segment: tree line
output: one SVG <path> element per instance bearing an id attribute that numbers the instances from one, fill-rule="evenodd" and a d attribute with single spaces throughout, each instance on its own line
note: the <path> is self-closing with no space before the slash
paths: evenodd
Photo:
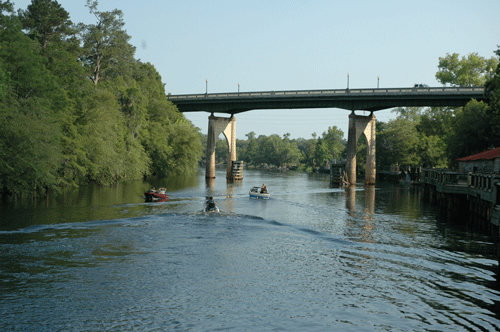
<path id="1" fill-rule="evenodd" d="M 186 174 L 196 171 L 206 149 L 206 138 L 167 99 L 161 77 L 152 64 L 135 59 L 135 47 L 129 43 L 130 37 L 126 32 L 122 12 L 117 9 L 107 12 L 99 11 L 97 0 L 87 0 L 86 7 L 96 20 L 92 24 L 72 23 L 68 13 L 54 0 L 33 0 L 26 9 L 15 12 L 10 0 L 0 0 L 0 191 L 4 196 L 38 194 L 93 182 L 104 185 L 125 179 L 138 179 L 152 175 Z M 487 102 L 472 101 L 463 108 L 395 108 L 396 119 L 386 122 L 377 122 L 377 168 L 394 165 L 420 165 L 428 167 L 454 167 L 457 158 L 500 146 L 500 47 L 495 57 L 485 58 L 473 53 L 462 57 L 454 53 L 439 59 L 436 79 L 445 86 L 484 86 Z M 289 134 L 265 136 L 250 132 L 245 140 L 237 140 L 238 159 L 256 165 L 265 163 L 280 166 L 296 165 L 306 169 L 323 166 L 332 161 L 345 158 L 346 144 L 343 131 L 333 125 L 320 135 L 313 133 L 310 139 L 291 139 Z M 227 144 L 222 137 L 216 147 L 217 163 L 227 162 Z M 360 141 L 357 153 L 358 169 L 364 170 L 367 143 Z"/>
<path id="2" fill-rule="evenodd" d="M 418 166 L 442 168 L 455 168 L 458 158 L 481 152 L 493 147 L 500 147 L 500 71 L 499 66 L 500 48 L 495 51 L 496 57 L 486 58 L 474 53 L 462 57 L 458 54 L 449 54 L 439 59 L 436 79 L 445 86 L 467 87 L 472 86 L 484 86 L 487 102 L 472 100 L 464 107 L 411 107 L 394 109 L 395 119 L 385 122 L 377 121 L 376 130 L 376 157 L 377 169 L 395 165 L 404 166 Z M 276 134 L 268 136 L 261 135 L 257 137 L 255 132 L 247 133 L 247 140 L 237 140 L 237 158 L 250 164 L 257 165 L 265 163 L 277 166 L 298 165 L 302 168 L 311 170 L 315 167 L 325 166 L 333 160 L 340 160 L 346 157 L 346 142 L 343 131 L 333 125 L 319 137 L 315 132 L 310 139 L 290 139 L 288 132 L 281 137 Z M 357 169 L 364 171 L 366 159 L 366 141 L 362 135 L 357 146 Z M 216 149 L 216 163 L 223 163 L 227 162 L 227 142 L 220 136 Z M 206 142 L 206 137 L 201 139 Z"/>
<path id="3" fill-rule="evenodd" d="M 116 9 L 109 12 L 98 11 L 98 1 L 88 0 L 86 6 L 95 19 L 93 24 L 74 23 L 70 21 L 68 12 L 53 0 L 33 0 L 25 10 L 14 12 L 12 2 L 0 0 L 0 189 L 3 195 L 21 195 L 44 192 L 67 186 L 76 186 L 90 182 L 105 184 L 124 179 L 137 179 L 154 174 L 161 175 L 195 172 L 202 154 L 199 131 L 167 99 L 161 77 L 152 64 L 135 59 L 135 47 L 129 43 L 130 37 L 125 31 L 122 11 Z"/>

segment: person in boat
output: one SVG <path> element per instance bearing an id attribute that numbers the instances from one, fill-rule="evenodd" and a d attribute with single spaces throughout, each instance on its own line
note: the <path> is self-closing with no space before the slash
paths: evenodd
<path id="1" fill-rule="evenodd" d="M 267 188 L 265 184 L 263 184 L 261 188 L 261 193 L 267 193 Z"/>
<path id="2" fill-rule="evenodd" d="M 210 210 L 215 209 L 216 207 L 216 202 L 214 200 L 213 196 L 210 196 L 209 200 L 207 200 L 207 209 Z"/>

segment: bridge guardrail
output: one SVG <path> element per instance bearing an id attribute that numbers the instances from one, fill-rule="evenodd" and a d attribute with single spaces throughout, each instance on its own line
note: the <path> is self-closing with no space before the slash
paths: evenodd
<path id="1" fill-rule="evenodd" d="M 169 100 L 208 98 L 230 98 L 253 97 L 270 97 L 268 98 L 284 96 L 323 96 L 334 95 L 365 94 L 363 95 L 384 93 L 387 94 L 396 94 L 409 93 L 413 94 L 430 93 L 436 93 L 465 94 L 473 92 L 483 92 L 485 88 L 481 87 L 431 87 L 429 88 L 389 88 L 367 89 L 347 89 L 313 90 L 301 90 L 279 91 L 232 92 L 220 93 L 198 94 L 170 95 L 167 96 Z"/>

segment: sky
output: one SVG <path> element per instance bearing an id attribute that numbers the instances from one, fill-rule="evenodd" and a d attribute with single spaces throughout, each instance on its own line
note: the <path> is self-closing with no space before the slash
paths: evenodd
<path id="1" fill-rule="evenodd" d="M 435 77 L 440 57 L 455 53 L 462 57 L 474 52 L 486 58 L 492 57 L 500 42 L 500 0 L 472 1 L 468 0 L 378 1 L 290 0 L 286 1 L 188 0 L 177 1 L 165 0 L 100 0 L 98 9 L 102 11 L 121 10 L 124 15 L 125 29 L 131 37 L 130 43 L 136 47 L 136 59 L 153 64 L 161 76 L 167 93 L 178 94 L 211 93 L 237 92 L 239 83 L 241 92 L 252 91 L 328 89 L 346 89 L 348 72 L 350 88 L 376 88 L 408 87 L 418 83 L 440 86 Z M 255 110 L 235 115 L 237 139 L 245 139 L 247 134 L 253 131 L 256 135 L 289 134 L 291 138 L 311 138 L 314 132 L 319 136 L 334 125 L 342 131 L 347 139 L 349 110 L 331 109 L 276 110 Z M 58 0 L 59 4 L 68 12 L 73 23 L 95 23 L 95 19 L 85 6 L 87 0 Z M 184 114 L 202 133 L 207 134 L 209 113 L 196 112 Z M 390 109 L 375 112 L 378 121 L 388 122 L 396 116 Z M 26 9 L 31 0 L 11 0 L 17 9 Z"/>

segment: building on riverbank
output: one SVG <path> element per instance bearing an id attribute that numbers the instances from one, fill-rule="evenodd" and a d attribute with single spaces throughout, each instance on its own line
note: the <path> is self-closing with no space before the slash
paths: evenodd
<path id="1" fill-rule="evenodd" d="M 488 172 L 500 174 L 500 147 L 496 147 L 480 153 L 458 159 L 459 171 L 460 173 L 477 172 L 487 173 Z"/>

